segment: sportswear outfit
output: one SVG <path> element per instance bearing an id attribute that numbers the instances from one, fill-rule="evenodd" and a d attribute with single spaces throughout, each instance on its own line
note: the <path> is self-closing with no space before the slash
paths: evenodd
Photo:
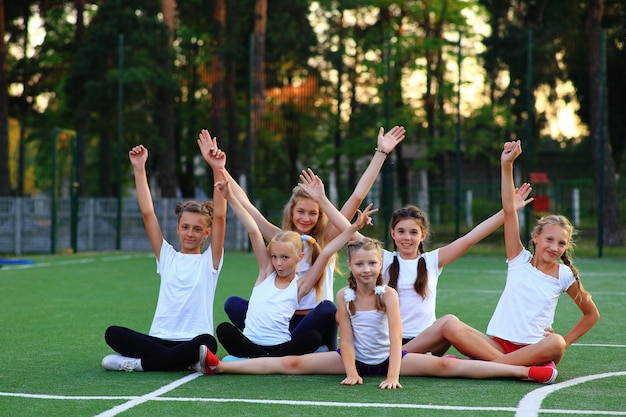
<path id="1" fill-rule="evenodd" d="M 207 345 L 212 352 L 217 352 L 217 344 L 213 336 L 213 304 L 217 282 L 223 263 L 223 255 L 216 270 L 213 266 L 212 252 L 210 245 L 202 254 L 185 254 L 177 251 L 164 239 L 162 243 L 159 259 L 157 263 L 157 272 L 161 278 L 158 301 L 149 334 L 144 334 L 121 326 L 110 326 L 105 333 L 105 340 L 110 347 L 121 355 L 134 358 L 141 358 L 141 365 L 144 371 L 161 371 L 184 370 L 198 361 L 199 345 Z"/>
<path id="2" fill-rule="evenodd" d="M 322 344 L 334 351 L 337 347 L 337 340 L 338 326 L 335 316 L 337 310 L 333 301 L 334 297 L 333 278 L 335 262 L 333 258 L 327 266 L 324 273 L 322 290 L 323 294 L 321 302 L 317 302 L 315 288 L 303 297 L 298 304 L 296 310 L 311 310 L 306 314 L 295 314 L 290 318 L 289 329 L 293 338 L 312 330 L 317 331 L 322 337 Z M 248 300 L 238 296 L 230 296 L 224 304 L 224 310 L 234 326 L 240 330 L 244 330 L 249 304 Z M 310 268 L 309 260 L 310 245 L 305 241 L 304 258 L 299 264 L 297 275 L 302 277 Z"/>
<path id="3" fill-rule="evenodd" d="M 545 274 L 531 264 L 532 254 L 524 248 L 514 259 L 508 261 L 508 267 L 505 286 L 487 328 L 487 334 L 522 346 L 536 343 L 544 339 L 545 329 L 552 327 L 558 299 L 575 282 L 575 278 L 570 268 L 559 263 L 558 278 Z"/>
<path id="4" fill-rule="evenodd" d="M 276 286 L 277 273 L 273 272 L 270 276 L 254 287 L 249 302 L 243 332 L 231 323 L 223 323 L 219 325 L 216 332 L 219 340 L 229 354 L 238 357 L 284 356 L 289 355 L 296 355 L 314 352 L 321 344 L 321 336 L 318 332 L 313 330 L 295 334 L 289 331 L 290 320 L 298 306 L 298 278 L 297 274 L 286 288 L 281 289 Z"/>

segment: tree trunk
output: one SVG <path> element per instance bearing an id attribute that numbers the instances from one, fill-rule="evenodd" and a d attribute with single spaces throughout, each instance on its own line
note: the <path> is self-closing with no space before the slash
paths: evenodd
<path id="1" fill-rule="evenodd" d="M 159 88 L 158 98 L 159 114 L 159 128 L 160 136 L 164 142 L 159 157 L 159 183 L 163 197 L 176 197 L 176 151 L 174 129 L 174 102 L 172 89 L 168 86 L 163 86 Z M 167 51 L 164 60 L 161 64 L 166 74 L 172 74 L 172 51 L 175 27 L 174 24 L 175 0 L 162 0 L 162 9 L 164 22 L 168 27 L 168 38 Z"/>
<path id="2" fill-rule="evenodd" d="M 261 121 L 264 113 L 265 107 L 265 35 L 267 19 L 267 0 L 255 0 L 253 40 L 253 63 L 252 74 L 253 72 L 252 91 L 251 132 L 251 137 L 250 146 L 253 148 L 249 151 L 253 155 L 256 148 L 256 144 L 261 125 Z M 253 160 L 251 165 L 254 166 Z"/>
<path id="3" fill-rule="evenodd" d="M 210 111 L 210 119 L 211 123 L 210 130 L 211 134 L 219 138 L 223 138 L 225 130 L 224 125 L 224 65 L 222 52 L 225 48 L 226 8 L 225 0 L 216 0 L 214 4 L 214 11 L 213 15 L 217 28 L 215 35 L 216 37 L 216 42 L 212 52 L 211 65 L 211 85 L 212 97 Z"/>
<path id="4" fill-rule="evenodd" d="M 6 54 L 5 33 L 5 23 L 4 0 L 0 0 L 0 179 L 0 196 L 9 196 L 11 192 L 11 186 L 9 168 L 9 157 L 8 152 L 9 148 L 8 131 L 8 95 L 7 72 Z"/>
<path id="5" fill-rule="evenodd" d="M 78 195 L 85 196 L 86 187 L 82 186 L 87 182 L 86 163 L 86 158 L 89 124 L 89 115 L 90 111 L 85 101 L 76 112 L 76 126 L 77 156 L 78 160 L 76 164 L 77 168 Z M 85 30 L 84 21 L 84 12 L 85 0 L 75 0 L 76 15 L 75 38 L 75 47 L 78 52 L 84 39 Z"/>
<path id="6" fill-rule="evenodd" d="M 595 190 L 602 191 L 602 203 L 604 210 L 597 215 L 602 216 L 602 230 L 598 230 L 598 234 L 602 233 L 602 241 L 608 246 L 619 246 L 621 242 L 619 209 L 616 191 L 615 174 L 615 168 L 608 136 L 606 111 L 603 118 L 601 109 L 606 102 L 602 92 L 606 85 L 602 72 L 602 61 L 604 57 L 601 50 L 601 35 L 602 31 L 601 24 L 604 7 L 604 0 L 591 0 L 585 22 L 585 28 L 588 44 L 588 53 L 590 88 L 589 94 L 590 112 L 590 137 L 592 145 Z M 604 132 L 604 140 L 601 139 Z"/>

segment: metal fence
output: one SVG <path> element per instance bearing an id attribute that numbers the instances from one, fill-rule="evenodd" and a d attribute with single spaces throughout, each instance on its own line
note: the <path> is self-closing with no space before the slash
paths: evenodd
<path id="1" fill-rule="evenodd" d="M 136 198 L 124 198 L 121 202 L 121 224 L 118 229 L 118 200 L 114 198 L 79 198 L 74 243 L 71 234 L 72 229 L 71 202 L 69 198 L 60 198 L 55 209 L 49 196 L 28 198 L 9 197 L 0 199 L 0 253 L 9 254 L 66 252 L 74 250 L 73 244 L 78 252 L 119 250 L 130 251 L 151 251 Z M 428 193 L 428 202 L 421 201 L 423 193 L 416 189 L 409 190 L 410 203 L 428 208 L 430 222 L 439 235 L 453 229 L 460 212 L 461 232 L 463 233 L 501 208 L 499 183 L 483 183 L 463 184 L 460 208 L 456 206 L 455 186 L 431 187 Z M 585 234 L 590 237 L 596 235 L 598 208 L 596 191 L 591 180 L 579 180 L 539 184 L 533 187 L 533 194 L 542 205 L 547 204 L 547 211 L 566 215 L 578 229 L 585 229 Z M 165 238 L 177 248 L 179 242 L 176 234 L 174 208 L 179 199 L 156 199 L 154 204 Z M 229 208 L 227 218 L 225 245 L 226 250 L 245 250 L 248 245 L 248 235 Z M 270 205 L 257 202 L 260 210 L 272 221 L 280 225 L 280 215 L 288 196 L 278 193 Z M 621 180 L 618 186 L 622 230 L 626 230 L 626 181 Z M 376 183 L 366 201 L 374 203 L 375 207 L 381 207 L 380 181 Z M 535 207 L 531 216 L 536 217 L 543 215 L 546 207 Z M 396 197 L 392 205 L 395 209 L 404 204 Z M 384 237 L 387 232 L 379 229 L 376 234 Z M 54 216 L 56 228 L 52 228 Z"/>
<path id="2" fill-rule="evenodd" d="M 0 253 L 12 254 L 33 253 L 55 253 L 75 250 L 79 252 L 124 250 L 125 251 L 152 251 L 150 243 L 145 231 L 142 216 L 135 198 L 121 199 L 121 224 L 118 229 L 118 200 L 114 198 L 80 198 L 78 204 L 75 241 L 72 237 L 72 229 L 71 202 L 69 198 L 62 198 L 58 200 L 55 207 L 52 199 L 48 197 L 36 197 L 32 198 L 0 198 Z M 155 210 L 165 238 L 176 247 L 180 246 L 176 231 L 175 207 L 179 199 L 161 199 L 154 201 Z M 243 249 L 247 247 L 247 234 L 235 217 L 233 212 L 228 210 L 225 250 Z M 53 228 L 53 217 L 56 217 L 56 227 Z"/>

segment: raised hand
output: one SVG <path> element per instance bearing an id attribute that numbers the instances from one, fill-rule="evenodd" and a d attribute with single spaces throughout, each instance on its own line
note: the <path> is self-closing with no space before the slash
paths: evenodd
<path id="1" fill-rule="evenodd" d="M 309 168 L 307 170 L 303 170 L 300 175 L 301 183 L 298 184 L 299 188 L 300 188 L 305 192 L 315 201 L 319 202 L 321 198 L 325 197 L 325 190 L 324 185 L 320 178 Z"/>
<path id="2" fill-rule="evenodd" d="M 503 151 L 501 155 L 501 162 L 513 162 L 522 152 L 520 139 L 516 141 L 512 141 L 504 143 Z"/>
<path id="3" fill-rule="evenodd" d="M 380 127 L 377 142 L 377 148 L 389 153 L 395 148 L 395 146 L 405 138 L 405 128 L 402 126 L 394 126 L 390 131 L 385 134 L 383 127 Z"/>
<path id="4" fill-rule="evenodd" d="M 370 203 L 363 211 L 357 209 L 357 218 L 355 222 L 359 230 L 366 225 L 373 226 L 373 222 L 371 216 L 374 213 L 378 212 L 379 208 L 373 209 L 371 208 L 374 203 Z"/>
<path id="5" fill-rule="evenodd" d="M 534 200 L 534 197 L 528 198 L 532 190 L 532 188 L 529 183 L 523 183 L 520 187 L 516 189 L 515 200 L 516 211 L 521 209 Z"/>
<path id="6" fill-rule="evenodd" d="M 228 200 L 228 199 L 231 195 L 231 190 L 229 184 L 227 180 L 222 180 L 214 183 L 214 187 L 216 191 L 220 192 L 224 197 L 224 198 Z"/>
<path id="7" fill-rule="evenodd" d="M 132 148 L 129 152 L 129 158 L 131 163 L 134 168 L 139 168 L 144 166 L 148 158 L 148 150 L 143 145 L 139 145 Z"/>
<path id="8" fill-rule="evenodd" d="M 203 157 L 208 164 L 214 169 L 220 169 L 225 168 L 226 162 L 226 156 L 224 152 L 219 149 L 216 136 L 212 138 L 207 129 L 203 129 L 199 135 L 197 142 Z"/>

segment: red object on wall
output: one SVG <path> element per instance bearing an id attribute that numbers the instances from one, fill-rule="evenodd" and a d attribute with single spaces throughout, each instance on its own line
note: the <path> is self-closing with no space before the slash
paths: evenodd
<path id="1" fill-rule="evenodd" d="M 532 208 L 536 211 L 543 211 L 545 212 L 550 210 L 550 201 L 548 195 L 548 189 L 549 179 L 547 173 L 543 172 L 530 172 L 530 183 L 533 188 L 533 192 L 534 196 Z"/>

